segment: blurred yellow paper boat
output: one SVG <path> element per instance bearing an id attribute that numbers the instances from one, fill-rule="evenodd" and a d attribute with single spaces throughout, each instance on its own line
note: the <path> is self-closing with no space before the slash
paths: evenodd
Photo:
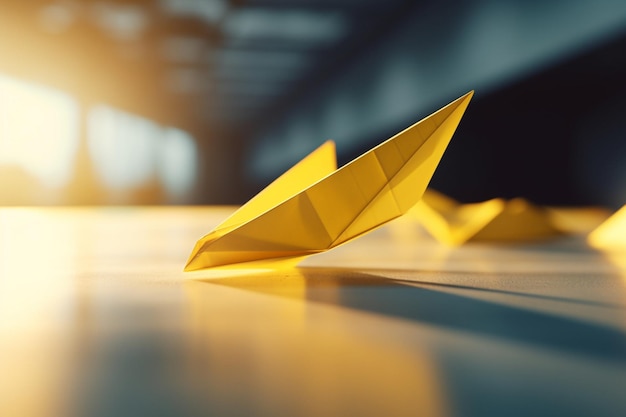
<path id="1" fill-rule="evenodd" d="M 587 241 L 590 246 L 599 249 L 626 251 L 626 206 L 624 206 L 611 216 L 604 222 L 589 234 Z"/>
<path id="2" fill-rule="evenodd" d="M 273 262 L 289 260 L 296 262 L 306 256 L 326 251 L 362 235 L 404 214 L 419 201 L 433 174 L 473 95 L 473 90 L 340 168 L 336 169 L 334 143 L 327 142 L 277 179 L 212 231 L 197 242 L 185 267 L 185 271 L 224 266 L 256 267 L 269 265 Z"/>
<path id="3" fill-rule="evenodd" d="M 454 200 L 431 189 L 425 192 L 421 201 L 410 211 L 420 222 L 427 231 L 440 242 L 453 246 L 459 245 L 471 240 L 509 242 L 518 242 L 538 240 L 556 236 L 560 234 L 560 230 L 553 224 L 550 213 L 545 208 L 534 205 L 526 200 L 519 198 L 508 200 L 497 198 L 478 203 L 466 204 L 460 204 Z"/>
<path id="4" fill-rule="evenodd" d="M 610 217 L 611 213 L 608 209 L 599 206 L 575 207 L 549 206 L 545 208 L 550 215 L 550 220 L 554 227 L 563 233 L 570 234 L 587 235 Z"/>

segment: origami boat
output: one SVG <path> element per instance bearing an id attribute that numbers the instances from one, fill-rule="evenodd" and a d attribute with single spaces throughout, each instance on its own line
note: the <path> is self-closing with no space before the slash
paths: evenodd
<path id="1" fill-rule="evenodd" d="M 516 198 L 509 200 L 497 198 L 477 203 L 461 204 L 450 198 L 433 190 L 427 189 L 422 198 L 410 211 L 430 234 L 442 243 L 452 246 L 460 245 L 470 240 L 476 241 L 507 242 L 520 242 L 538 240 L 559 236 L 561 232 L 553 223 L 551 212 L 546 208 L 537 206 L 522 198 Z"/>
<path id="2" fill-rule="evenodd" d="M 471 91 L 338 169 L 336 168 L 334 143 L 328 141 L 272 183 L 209 233 L 197 242 L 185 267 L 185 271 L 224 266 L 236 266 L 249 267 L 276 261 L 293 260 L 298 261 L 303 257 L 326 251 L 360 236 L 406 213 L 419 201 L 431 178 L 473 95 Z"/>
<path id="3" fill-rule="evenodd" d="M 589 234 L 587 241 L 589 245 L 597 249 L 610 250 L 617 250 L 626 251 L 626 205 L 625 205 Z"/>

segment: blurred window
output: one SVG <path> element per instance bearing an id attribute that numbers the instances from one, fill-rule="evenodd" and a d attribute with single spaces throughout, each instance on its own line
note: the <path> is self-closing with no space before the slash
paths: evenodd
<path id="1" fill-rule="evenodd" d="M 10 165 L 22 170 L 33 177 L 46 187 L 59 187 L 65 185 L 72 176 L 79 138 L 79 107 L 75 99 L 60 91 L 0 75 L 0 165 Z"/>
<path id="2" fill-rule="evenodd" d="M 181 130 L 170 128 L 165 130 L 161 144 L 161 158 L 159 166 L 159 173 L 167 194 L 172 199 L 177 200 L 182 198 L 190 192 L 196 178 L 197 172 L 197 150 L 196 143 L 193 137 L 187 133 Z"/>
<path id="3" fill-rule="evenodd" d="M 89 114 L 88 127 L 88 148 L 94 167 L 100 178 L 106 186 L 115 189 L 134 188 L 142 185 L 151 180 L 155 172 L 156 156 L 156 142 L 160 135 L 160 127 L 149 120 L 101 105 L 93 108 Z"/>
<path id="4" fill-rule="evenodd" d="M 109 188 L 118 190 L 131 189 L 146 185 L 155 180 L 161 184 L 171 200 L 177 200 L 185 196 L 195 182 L 197 170 L 197 149 L 195 139 L 184 131 L 159 125 L 145 118 L 103 105 L 98 105 L 90 110 L 88 122 L 88 149 L 96 172 L 103 183 Z"/>

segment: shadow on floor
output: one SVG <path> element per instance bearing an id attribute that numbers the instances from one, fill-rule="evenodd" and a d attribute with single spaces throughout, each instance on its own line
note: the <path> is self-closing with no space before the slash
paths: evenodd
<path id="1" fill-rule="evenodd" d="M 626 363 L 626 333 L 614 328 L 542 312 L 534 311 L 441 291 L 436 287 L 446 287 L 446 284 L 396 280 L 386 277 L 380 272 L 360 271 L 332 268 L 316 268 L 306 267 L 245 276 L 212 279 L 201 281 L 215 285 L 222 285 L 275 296 L 302 299 L 308 302 L 330 304 L 340 307 L 405 319 L 424 324 L 498 338 L 512 342 L 526 344 L 594 358 L 606 361 Z M 481 291 L 508 292 L 496 290 L 468 288 Z M 513 293 L 530 297 L 534 295 Z M 448 288 L 460 288 L 451 284 Z M 547 298 L 539 294 L 538 298 Z"/>

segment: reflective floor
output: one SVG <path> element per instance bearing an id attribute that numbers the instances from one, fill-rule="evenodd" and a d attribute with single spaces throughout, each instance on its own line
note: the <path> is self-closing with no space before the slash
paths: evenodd
<path id="1" fill-rule="evenodd" d="M 409 220 L 401 220 L 332 251 L 305 260 L 298 268 L 276 271 L 201 271 L 183 274 L 182 269 L 195 241 L 231 212 L 231 208 L 6 208 L 0 209 L 0 415 L 5 416 L 463 416 L 626 416 L 626 272 L 620 259 L 589 250 L 580 235 L 537 244 L 497 246 L 473 243 L 453 250 L 437 244 Z"/>

